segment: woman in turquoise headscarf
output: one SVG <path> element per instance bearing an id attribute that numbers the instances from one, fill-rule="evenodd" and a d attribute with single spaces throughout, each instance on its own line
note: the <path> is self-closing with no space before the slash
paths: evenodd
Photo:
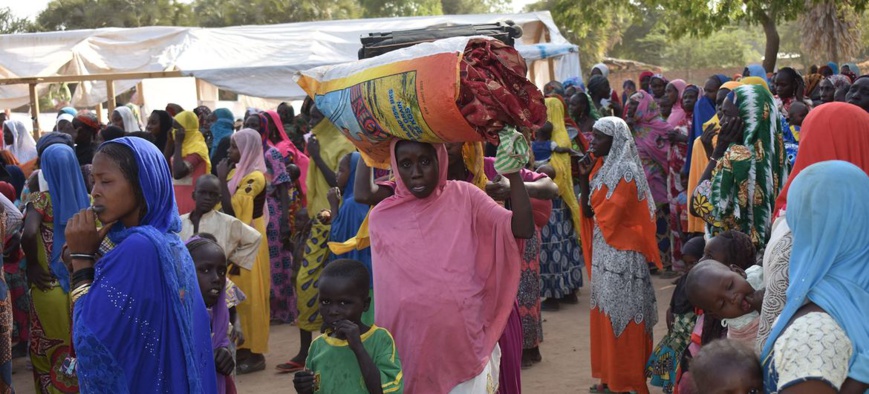
<path id="1" fill-rule="evenodd" d="M 40 153 L 41 173 L 48 187 L 30 195 L 22 236 L 22 245 L 27 261 L 27 275 L 30 282 L 31 306 L 31 347 L 30 355 L 37 392 L 62 393 L 78 390 L 78 384 L 74 375 L 59 373 L 61 365 L 70 354 L 70 277 L 67 269 L 61 259 L 61 251 L 65 241 L 65 230 L 68 222 L 76 213 L 90 205 L 90 201 L 74 150 L 66 144 L 53 144 Z"/>
<path id="2" fill-rule="evenodd" d="M 234 115 L 229 109 L 223 108 L 219 108 L 209 115 L 215 119 L 210 127 L 212 138 L 210 149 L 211 163 L 218 163 L 226 158 L 228 149 L 230 144 L 229 137 L 234 133 Z"/>
<path id="3" fill-rule="evenodd" d="M 869 328 L 866 322 L 869 311 L 869 271 L 865 268 L 869 257 L 869 202 L 869 176 L 859 167 L 845 161 L 826 161 L 809 166 L 794 179 L 788 193 L 787 220 L 793 234 L 793 246 L 789 268 L 790 278 L 800 278 L 790 283 L 786 304 L 763 349 L 761 360 L 764 366 L 765 390 L 772 393 L 787 386 L 789 392 L 841 392 L 862 393 L 869 388 Z"/>

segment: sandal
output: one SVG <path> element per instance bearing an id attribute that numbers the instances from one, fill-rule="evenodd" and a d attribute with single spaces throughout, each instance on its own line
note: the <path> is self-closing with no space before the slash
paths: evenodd
<path id="1" fill-rule="evenodd" d="M 296 362 L 296 361 L 291 360 L 286 363 L 280 364 L 276 366 L 276 370 L 281 373 L 294 373 L 305 369 L 305 364 Z"/>
<path id="2" fill-rule="evenodd" d="M 252 355 L 251 357 L 237 365 L 236 374 L 241 375 L 265 370 L 266 366 L 265 358 L 261 355 Z"/>
<path id="3" fill-rule="evenodd" d="M 589 392 L 599 394 L 604 393 L 608 394 L 613 392 L 609 390 L 607 386 L 603 384 L 595 384 L 589 388 Z"/>

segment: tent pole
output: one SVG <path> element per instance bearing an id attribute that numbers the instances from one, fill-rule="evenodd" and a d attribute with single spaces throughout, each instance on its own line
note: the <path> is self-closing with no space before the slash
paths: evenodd
<path id="1" fill-rule="evenodd" d="M 104 118 L 103 117 L 103 108 L 102 103 L 99 103 L 96 107 L 96 115 L 99 122 L 102 123 Z"/>
<path id="2" fill-rule="evenodd" d="M 29 86 L 30 106 L 33 125 L 33 134 L 35 139 L 38 139 L 40 136 L 40 129 L 38 115 L 39 117 L 39 104 L 36 89 L 36 83 L 30 83 Z"/>
<path id="3" fill-rule="evenodd" d="M 113 83 L 113 80 L 106 80 L 107 95 L 108 105 L 108 110 L 110 113 L 113 112 L 116 106 L 116 100 Z"/>
<path id="4" fill-rule="evenodd" d="M 202 91 L 201 80 L 197 78 L 194 78 L 195 81 L 196 93 L 197 106 L 203 105 L 202 104 L 202 97 L 201 99 L 202 94 L 201 89 Z"/>

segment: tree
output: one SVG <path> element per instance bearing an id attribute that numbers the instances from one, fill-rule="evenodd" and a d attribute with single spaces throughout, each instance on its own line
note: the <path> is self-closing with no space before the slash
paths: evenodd
<path id="1" fill-rule="evenodd" d="M 0 34 L 9 34 L 26 32 L 32 30 L 33 26 L 26 18 L 17 18 L 8 7 L 4 7 L 0 9 Z"/>
<path id="2" fill-rule="evenodd" d="M 189 6 L 174 0 L 52 0 L 44 10 L 37 16 L 37 29 L 47 31 L 115 27 L 172 26 L 178 26 L 189 25 L 192 21 L 191 10 Z"/>
<path id="3" fill-rule="evenodd" d="M 578 45 L 581 59 L 587 68 L 601 60 L 607 51 L 620 41 L 623 33 L 633 21 L 642 19 L 641 12 L 632 0 L 612 0 L 605 2 L 593 0 L 542 0 L 525 8 L 530 11 L 550 10 L 562 34 L 570 41 Z"/>
<path id="4" fill-rule="evenodd" d="M 359 0 L 362 8 L 364 17 L 388 17 L 411 16 L 438 15 L 445 14 L 449 15 L 500 12 L 506 10 L 507 0 Z"/>
<path id="5" fill-rule="evenodd" d="M 651 6 L 656 6 L 666 11 L 671 35 L 676 38 L 686 35 L 705 37 L 735 22 L 762 26 L 766 40 L 763 65 L 768 72 L 774 71 L 780 44 L 780 38 L 777 27 L 779 23 L 794 20 L 805 11 L 807 2 L 811 5 L 823 0 L 720 0 L 712 3 L 707 0 L 643 0 L 642 2 Z M 868 0 L 851 0 L 849 6 L 860 12 L 865 8 Z"/>
<path id="6" fill-rule="evenodd" d="M 350 19 L 357 17 L 362 13 L 356 0 L 318 0 L 295 1 L 291 2 L 278 0 L 197 0 L 192 4 L 198 25 L 204 27 L 218 27 L 244 25 L 272 24 L 321 20 Z"/>
<path id="7" fill-rule="evenodd" d="M 849 60 L 857 55 L 860 51 L 860 38 L 862 34 L 860 19 L 848 1 L 839 1 L 835 2 L 827 0 L 823 2 L 813 4 L 807 3 L 807 12 L 799 17 L 799 25 L 801 33 L 801 50 L 816 59 L 826 59 L 838 63 L 844 60 Z"/>

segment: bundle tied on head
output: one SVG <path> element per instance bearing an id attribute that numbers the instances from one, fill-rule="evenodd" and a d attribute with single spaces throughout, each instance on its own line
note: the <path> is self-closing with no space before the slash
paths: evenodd
<path id="1" fill-rule="evenodd" d="M 542 92 L 526 78 L 527 68 L 525 61 L 515 49 L 497 40 L 483 37 L 456 37 L 416 45 L 348 64 L 320 67 L 299 73 L 296 78 L 297 82 L 312 98 L 325 117 L 353 143 L 369 166 L 387 169 L 392 152 L 388 148 L 393 139 L 409 140 L 430 143 L 461 142 L 488 142 L 496 146 L 504 142 L 509 145 L 502 149 L 502 171 L 514 171 L 522 148 L 512 129 L 535 131 L 546 122 L 546 111 Z M 503 131 L 510 126 L 510 133 Z"/>

